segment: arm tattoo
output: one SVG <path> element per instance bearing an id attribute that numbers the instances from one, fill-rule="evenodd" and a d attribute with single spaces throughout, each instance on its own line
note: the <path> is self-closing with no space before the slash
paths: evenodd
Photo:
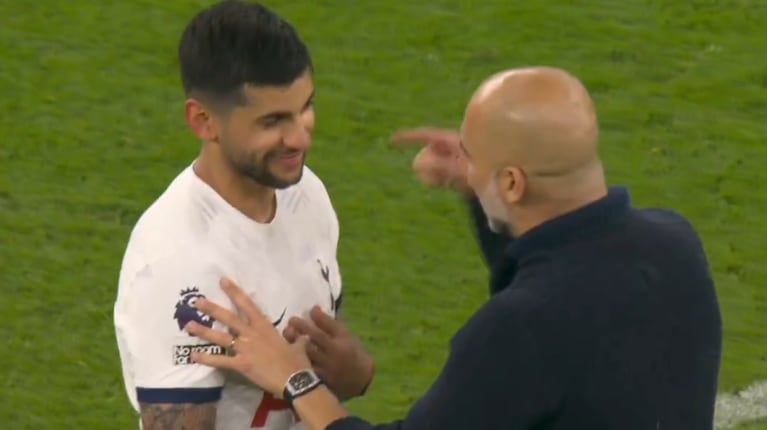
<path id="1" fill-rule="evenodd" d="M 143 430 L 215 430 L 216 403 L 196 404 L 155 404 L 141 403 L 141 418 Z"/>

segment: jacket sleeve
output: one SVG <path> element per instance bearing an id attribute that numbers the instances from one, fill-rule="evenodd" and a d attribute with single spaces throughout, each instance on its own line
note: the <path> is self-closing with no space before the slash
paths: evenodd
<path id="1" fill-rule="evenodd" d="M 356 417 L 344 418 L 329 426 L 327 430 L 520 430 L 534 428 L 553 415 L 561 403 L 562 387 L 548 366 L 539 335 L 535 334 L 534 323 L 514 314 L 514 309 L 497 306 L 498 300 L 490 300 L 494 303 L 484 307 L 453 339 L 447 361 L 439 376 L 423 397 L 416 402 L 404 419 L 385 424 L 372 425 Z"/>
<path id="2" fill-rule="evenodd" d="M 390 423 L 374 425 L 356 416 L 348 416 L 350 417 L 345 417 L 334 422 L 325 429 L 328 430 L 402 430 L 404 429 L 402 420 L 398 420 Z"/>

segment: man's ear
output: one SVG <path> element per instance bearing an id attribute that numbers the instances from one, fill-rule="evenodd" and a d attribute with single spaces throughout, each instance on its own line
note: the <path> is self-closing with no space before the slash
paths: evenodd
<path id="1" fill-rule="evenodd" d="M 188 124 L 197 137 L 204 142 L 216 142 L 218 139 L 218 125 L 216 119 L 208 108 L 201 102 L 194 98 L 188 98 L 185 103 L 185 118 Z"/>
<path id="2" fill-rule="evenodd" d="M 508 204 L 514 204 L 519 203 L 522 199 L 526 190 L 527 183 L 525 174 L 520 168 L 512 166 L 501 169 L 498 175 L 498 187 L 501 198 Z"/>

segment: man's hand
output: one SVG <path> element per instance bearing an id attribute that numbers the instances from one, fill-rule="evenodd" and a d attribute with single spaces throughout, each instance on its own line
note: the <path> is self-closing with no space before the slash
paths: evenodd
<path id="1" fill-rule="evenodd" d="M 364 348 L 360 340 L 351 333 L 343 323 L 326 314 L 318 307 L 314 307 L 310 313 L 311 321 L 296 317 L 291 318 L 283 333 L 288 342 L 293 342 L 301 336 L 308 336 L 309 340 L 306 345 L 308 356 L 312 363 L 313 368 L 339 399 L 346 400 L 363 394 L 374 377 L 374 359 Z"/>
<path id="2" fill-rule="evenodd" d="M 466 157 L 460 145 L 460 137 L 457 131 L 428 127 L 422 127 L 397 131 L 391 138 L 395 143 L 415 143 L 423 146 L 413 161 L 413 169 L 419 179 L 426 185 L 433 187 L 453 189 L 467 194 L 470 190 L 466 177 L 466 172 L 468 164 Z"/>
<path id="3" fill-rule="evenodd" d="M 223 279 L 221 283 L 222 288 L 240 312 L 241 316 L 205 298 L 197 298 L 193 306 L 228 327 L 235 335 L 219 330 L 207 327 L 194 321 L 189 322 L 185 327 L 186 331 L 193 335 L 227 348 L 233 355 L 225 356 L 200 352 L 192 352 L 192 359 L 198 363 L 222 369 L 234 370 L 247 378 L 254 384 L 278 398 L 282 398 L 287 381 L 295 372 L 310 368 L 311 364 L 306 354 L 308 338 L 301 335 L 294 344 L 288 343 L 274 328 L 269 317 L 262 313 L 254 301 L 230 279 Z M 308 430 L 318 430 L 325 429 L 332 423 L 349 416 L 332 392 L 326 386 L 320 385 L 310 392 L 295 399 L 292 406 Z M 174 410 L 170 415 L 171 420 L 162 422 L 178 423 L 177 416 L 178 412 Z M 164 430 L 176 427 L 161 427 Z M 362 428 L 372 428 L 369 424 Z"/>
<path id="4" fill-rule="evenodd" d="M 188 333 L 227 348 L 233 355 L 216 355 L 209 353 L 193 352 L 191 358 L 197 363 L 218 368 L 234 370 L 245 376 L 254 384 L 278 398 L 282 398 L 284 387 L 293 373 L 312 367 L 305 351 L 306 337 L 302 337 L 292 346 L 274 329 L 270 318 L 263 313 L 249 296 L 230 279 L 224 277 L 221 281 L 221 287 L 239 311 L 240 315 L 204 298 L 197 299 L 192 306 L 229 328 L 229 332 L 208 327 L 192 320 L 184 327 Z"/>

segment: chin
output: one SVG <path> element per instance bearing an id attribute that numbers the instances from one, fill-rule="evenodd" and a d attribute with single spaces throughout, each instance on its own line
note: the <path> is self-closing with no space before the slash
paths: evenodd
<path id="1" fill-rule="evenodd" d="M 283 189 L 288 188 L 295 185 L 301 181 L 303 174 L 303 166 L 299 171 L 291 175 L 283 175 L 281 176 L 273 175 L 270 186 L 277 189 Z"/>

